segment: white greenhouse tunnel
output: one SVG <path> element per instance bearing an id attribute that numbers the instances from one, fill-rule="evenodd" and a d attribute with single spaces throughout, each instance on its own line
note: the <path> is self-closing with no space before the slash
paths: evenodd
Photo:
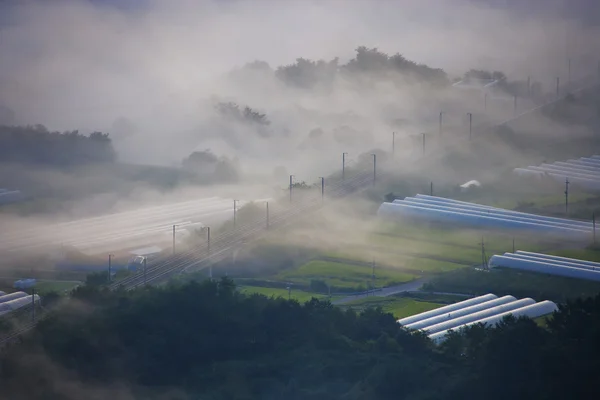
<path id="1" fill-rule="evenodd" d="M 429 335 L 429 337 L 434 343 L 439 344 L 443 342 L 450 331 L 457 331 L 477 324 L 481 324 L 492 327 L 495 326 L 505 318 L 510 315 L 516 318 L 523 317 L 534 319 L 550 314 L 558 310 L 557 304 L 546 300 L 514 310 L 495 315 L 479 320 L 475 321 L 450 329 L 442 331 Z"/>
<path id="2" fill-rule="evenodd" d="M 403 318 L 397 321 L 400 324 L 404 326 L 426 319 L 446 314 L 450 312 L 474 305 L 483 303 L 498 298 L 495 294 L 487 294 L 466 300 L 425 312 L 411 316 Z"/>
<path id="3" fill-rule="evenodd" d="M 540 253 L 518 251 L 514 253 L 505 253 L 502 255 L 495 255 L 491 257 L 488 264 L 490 268 L 503 268 L 512 269 L 579 279 L 595 281 L 600 281 L 600 263 L 563 257 L 548 255 Z"/>
<path id="4" fill-rule="evenodd" d="M 483 324 L 487 326 L 494 326 L 508 316 L 519 317 L 536 318 L 550 314 L 558 309 L 557 305 L 549 300 L 538 302 L 530 298 L 518 299 L 509 295 L 499 297 L 493 294 L 488 294 L 459 302 L 398 320 L 397 322 L 405 328 L 411 330 L 419 330 L 424 332 L 437 344 L 443 342 L 450 331 L 457 331 L 476 324 Z"/>
<path id="5" fill-rule="evenodd" d="M 397 199 L 390 203 L 386 202 L 381 205 L 378 211 L 378 216 L 391 220 L 406 218 L 420 219 L 430 221 L 443 222 L 466 226 L 482 227 L 488 229 L 505 229 L 535 232 L 539 234 L 559 236 L 564 239 L 579 240 L 588 240 L 593 234 L 593 223 L 591 222 L 544 216 L 528 213 L 519 212 L 439 197 L 419 194 L 414 197 L 407 197 L 403 199 Z"/>
<path id="6" fill-rule="evenodd" d="M 536 166 L 531 166 L 516 168 L 512 172 L 519 176 L 526 177 L 548 178 L 560 182 L 565 182 L 567 178 L 571 184 L 572 183 L 586 189 L 594 191 L 600 191 L 600 156 L 595 155 L 591 157 L 584 157 L 577 159 L 572 159 L 565 161 L 558 161 L 550 164 L 546 163 Z"/>

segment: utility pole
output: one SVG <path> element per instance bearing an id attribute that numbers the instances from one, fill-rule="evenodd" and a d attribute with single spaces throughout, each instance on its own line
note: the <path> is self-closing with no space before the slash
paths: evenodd
<path id="1" fill-rule="evenodd" d="M 394 158 L 395 156 L 395 136 L 396 132 L 392 132 L 392 152 Z"/>
<path id="2" fill-rule="evenodd" d="M 424 157 L 425 154 L 425 133 L 421 133 L 422 137 L 422 151 Z"/>
<path id="3" fill-rule="evenodd" d="M 512 243 L 512 253 L 515 253 L 515 239 L 513 236 Z"/>
<path id="4" fill-rule="evenodd" d="M 568 216 L 568 202 L 569 186 L 570 182 L 569 182 L 568 178 L 566 178 L 565 185 L 565 215 Z"/>
<path id="5" fill-rule="evenodd" d="M 207 251 L 209 257 L 210 255 L 210 239 L 211 241 L 210 227 L 206 227 L 207 231 Z"/>
<path id="6" fill-rule="evenodd" d="M 35 322 L 35 287 L 32 287 L 32 322 Z"/>
<path id="7" fill-rule="evenodd" d="M 483 268 L 486 269 L 488 268 L 487 265 L 485 253 L 484 239 L 482 235 L 481 245 L 481 249 L 482 265 Z"/>
<path id="8" fill-rule="evenodd" d="M 593 212 L 592 216 L 593 234 L 593 243 L 595 246 L 596 242 L 596 225 L 595 216 L 595 212 Z"/>
<path id="9" fill-rule="evenodd" d="M 114 257 L 114 255 L 113 254 L 109 254 L 108 257 L 108 282 L 110 285 L 111 279 L 111 275 L 112 257 Z"/>
<path id="10" fill-rule="evenodd" d="M 143 261 L 143 266 L 144 282 L 144 286 L 148 285 L 147 284 L 147 258 L 148 257 L 144 256 Z"/>
<path id="11" fill-rule="evenodd" d="M 570 88 L 571 84 L 571 58 L 568 58 L 568 82 L 567 80 L 568 85 L 568 89 Z"/>
<path id="12" fill-rule="evenodd" d="M 560 83 L 560 79 L 558 76 L 556 79 L 556 97 L 558 98 L 560 94 L 560 89 L 559 91 Z"/>
<path id="13" fill-rule="evenodd" d="M 344 152 L 342 155 L 342 178 L 344 181 L 345 177 L 345 156 L 349 153 Z"/>
<path id="14" fill-rule="evenodd" d="M 484 94 L 484 110 L 488 111 L 487 110 L 487 103 L 488 95 L 487 90 Z"/>
<path id="15" fill-rule="evenodd" d="M 375 264 L 376 266 L 374 257 L 373 256 L 372 265 L 372 277 L 371 275 L 372 281 L 371 286 L 373 290 L 375 287 Z"/>
<path id="16" fill-rule="evenodd" d="M 289 284 L 287 288 L 288 290 L 288 300 L 292 299 L 291 298 L 291 284 Z"/>
<path id="17" fill-rule="evenodd" d="M 442 134 L 442 123 L 443 115 L 443 111 L 440 111 L 439 116 L 439 136 L 443 135 Z"/>
<path id="18" fill-rule="evenodd" d="M 472 113 L 467 113 L 467 114 L 469 118 L 469 140 L 473 139 L 472 138 L 472 117 L 473 117 Z"/>
<path id="19" fill-rule="evenodd" d="M 293 179 L 294 175 L 290 175 L 289 178 L 289 198 L 290 204 L 292 201 L 292 197 Z"/>
<path id="20" fill-rule="evenodd" d="M 325 178 L 323 177 L 319 177 L 321 180 L 321 193 L 322 201 L 324 200 L 324 196 L 325 182 Z"/>
<path id="21" fill-rule="evenodd" d="M 176 249 L 176 228 L 178 226 L 174 224 L 172 228 L 172 249 L 173 255 L 175 255 Z"/>
<path id="22" fill-rule="evenodd" d="M 376 154 L 373 153 L 372 155 L 373 157 L 373 184 L 375 184 L 376 180 Z"/>
<path id="23" fill-rule="evenodd" d="M 433 196 L 433 182 L 430 182 L 430 196 Z"/>
<path id="24" fill-rule="evenodd" d="M 236 228 L 237 214 L 237 202 L 240 200 L 235 200 L 234 198 L 233 203 L 233 219 L 234 229 Z"/>
<path id="25" fill-rule="evenodd" d="M 267 200 L 266 205 L 266 228 L 268 231 L 269 227 L 269 203 Z"/>

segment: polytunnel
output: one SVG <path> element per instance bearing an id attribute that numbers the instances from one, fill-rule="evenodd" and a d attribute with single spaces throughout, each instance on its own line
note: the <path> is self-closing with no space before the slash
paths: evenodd
<path id="1" fill-rule="evenodd" d="M 28 297 L 23 297 L 8 301 L 0 304 L 0 315 L 3 315 L 9 313 L 18 309 L 32 304 L 32 300 L 31 296 L 26 296 Z M 34 295 L 33 301 L 36 303 L 39 302 L 40 298 L 38 295 Z"/>
<path id="2" fill-rule="evenodd" d="M 509 215 L 521 216 L 529 218 L 534 218 L 541 221 L 552 221 L 577 225 L 584 227 L 591 228 L 592 226 L 592 222 L 545 216 L 498 208 L 496 207 L 467 202 L 451 199 L 420 194 L 416 194 L 415 198 L 428 202 L 445 203 L 451 203 L 459 205 L 465 208 L 474 208 L 485 210 L 490 210 L 494 212 Z"/>
<path id="3" fill-rule="evenodd" d="M 436 324 L 460 317 L 508 303 L 518 300 L 512 296 L 508 295 L 478 304 L 473 305 L 446 313 L 418 321 L 410 324 L 404 325 L 407 328 L 415 330 L 419 329 L 423 329 Z"/>
<path id="4" fill-rule="evenodd" d="M 514 310 L 495 315 L 452 328 L 429 335 L 429 338 L 437 344 L 443 342 L 450 331 L 456 331 L 464 329 L 464 328 L 478 324 L 483 324 L 489 326 L 494 326 L 496 325 L 509 315 L 511 315 L 516 318 L 523 317 L 534 319 L 550 314 L 558 309 L 557 305 L 555 303 L 546 300 Z"/>
<path id="5" fill-rule="evenodd" d="M 523 255 L 527 255 L 544 258 L 550 260 L 560 261 L 565 262 L 574 262 L 580 264 L 591 266 L 600 269 L 600 263 L 586 260 L 583 260 L 565 257 L 545 254 L 519 250 L 513 254 Z"/>
<path id="6" fill-rule="evenodd" d="M 509 218 L 515 221 L 546 224 L 551 226 L 573 228 L 587 228 L 587 223 L 578 221 L 571 222 L 570 220 L 552 218 L 554 219 L 538 218 L 535 215 L 522 213 L 523 214 L 512 213 L 505 210 L 484 209 L 480 209 L 476 207 L 454 207 L 451 205 L 446 205 L 439 203 L 434 203 L 424 202 L 407 198 L 401 203 L 394 203 L 397 204 L 406 204 L 418 206 L 424 205 L 431 210 L 448 211 L 452 212 L 467 213 L 471 215 L 475 215 L 500 218 Z"/>
<path id="7" fill-rule="evenodd" d="M 564 161 L 559 161 L 552 163 L 544 163 L 537 166 L 529 166 L 525 168 L 516 168 L 512 171 L 519 176 L 532 175 L 536 174 L 540 175 L 544 175 L 558 182 L 564 181 L 568 178 L 569 182 L 591 190 L 600 190 L 600 157 L 596 155 L 588 158 L 583 157 L 578 159 L 571 159 Z"/>
<path id="8" fill-rule="evenodd" d="M 561 227 L 545 224 L 541 221 L 540 223 L 526 222 L 507 218 L 479 215 L 449 211 L 436 210 L 423 206 L 395 203 L 383 203 L 378 210 L 378 215 L 381 217 L 391 218 L 400 217 L 418 217 L 431 220 L 438 222 L 444 222 L 488 228 L 518 229 L 534 231 L 538 231 L 542 233 L 566 235 L 573 238 L 587 238 L 591 233 L 591 229 L 589 230 L 577 227 Z"/>
<path id="9" fill-rule="evenodd" d="M 427 334 L 431 334 L 450 329 L 475 321 L 509 311 L 510 311 L 536 303 L 532 298 L 526 298 L 518 300 L 505 304 L 501 305 L 460 317 L 452 319 L 433 325 L 427 327 L 423 329 Z"/>
<path id="10" fill-rule="evenodd" d="M 15 292 L 8 294 L 6 294 L 2 296 L 0 296 L 0 303 L 8 302 L 9 301 L 20 298 L 28 296 L 28 294 L 24 292 L 20 291 L 16 292 Z"/>
<path id="11" fill-rule="evenodd" d="M 493 294 L 487 294 L 480 296 L 476 297 L 445 306 L 437 308 L 436 309 L 400 319 L 396 322 L 404 326 L 424 319 L 433 317 L 444 314 L 467 307 L 477 304 L 483 303 L 497 298 L 497 296 Z"/>
<path id="12" fill-rule="evenodd" d="M 519 258 L 507 256 L 494 255 L 490 259 L 488 264 L 490 268 L 496 268 L 500 267 L 547 274 L 572 278 L 596 281 L 600 281 L 600 271 L 571 267 L 559 264 L 550 263 L 549 261 L 537 261 L 529 259 Z"/>
<path id="13" fill-rule="evenodd" d="M 503 256 L 508 257 L 519 259 L 535 261 L 540 262 L 545 262 L 550 264 L 575 268 L 579 268 L 589 270 L 595 270 L 600 271 L 600 267 L 577 262 L 577 260 L 569 261 L 565 261 L 552 259 L 544 257 L 542 254 L 538 255 L 534 255 L 517 253 L 510 253 L 508 252 L 503 254 Z"/>

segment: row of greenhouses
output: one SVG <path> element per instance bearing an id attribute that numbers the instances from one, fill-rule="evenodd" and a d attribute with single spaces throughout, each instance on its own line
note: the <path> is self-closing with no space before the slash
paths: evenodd
<path id="1" fill-rule="evenodd" d="M 537 302 L 530 298 L 518 299 L 510 295 L 499 297 L 493 294 L 487 294 L 401 319 L 396 322 L 410 330 L 419 330 L 424 332 L 436 343 L 443 343 L 450 331 L 459 331 L 467 327 L 478 324 L 489 326 L 494 326 L 511 314 L 515 318 L 521 317 L 536 318 L 552 313 L 557 310 L 556 304 L 550 301 Z"/>
<path id="2" fill-rule="evenodd" d="M 39 295 L 28 295 L 27 293 L 20 291 L 8 294 L 3 293 L 0 297 L 0 316 L 3 316 L 21 308 L 31 306 L 32 304 L 39 303 L 40 299 Z"/>
<path id="3" fill-rule="evenodd" d="M 535 166 L 529 166 L 522 168 L 515 168 L 514 173 L 522 177 L 546 178 L 560 182 L 564 182 L 568 179 L 570 183 L 577 185 L 585 189 L 595 191 L 600 191 L 600 156 L 596 155 L 589 157 L 584 157 L 577 159 L 572 159 L 565 161 L 559 161 L 552 163 L 545 163 Z"/>
<path id="4" fill-rule="evenodd" d="M 440 197 L 419 194 L 415 196 L 383 203 L 379 208 L 378 215 L 388 220 L 412 218 L 420 220 L 489 229 L 522 230 L 548 235 L 558 235 L 562 238 L 567 238 L 578 240 L 591 238 L 593 227 L 592 222 L 545 216 L 520 212 L 456 200 Z"/>
<path id="5" fill-rule="evenodd" d="M 514 253 L 505 253 L 501 255 L 495 255 L 490 258 L 488 265 L 491 268 L 502 268 L 513 269 L 530 272 L 567 277 L 571 278 L 595 281 L 600 281 L 600 263 L 533 252 L 522 251 L 518 251 Z"/>

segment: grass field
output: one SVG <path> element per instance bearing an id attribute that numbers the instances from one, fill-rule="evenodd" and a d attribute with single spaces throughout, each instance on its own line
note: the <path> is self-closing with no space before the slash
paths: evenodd
<path id="1" fill-rule="evenodd" d="M 243 286 L 238 289 L 243 293 L 248 294 L 259 294 L 264 295 L 268 297 L 280 297 L 288 300 L 288 290 L 284 289 L 276 288 L 259 287 L 251 286 Z M 326 295 L 310 293 L 305 291 L 297 290 L 292 289 L 291 293 L 289 298 L 296 300 L 300 302 L 305 302 L 311 300 L 313 297 L 319 299 L 324 299 L 328 297 Z"/>
<path id="2" fill-rule="evenodd" d="M 450 271 L 468 266 L 471 262 L 467 261 L 461 264 L 447 261 L 443 261 L 424 257 L 422 258 L 407 256 L 395 253 L 387 252 L 378 249 L 373 251 L 376 255 L 369 258 L 369 253 L 364 251 L 362 252 L 353 249 L 349 246 L 346 252 L 344 248 L 328 252 L 322 254 L 321 256 L 340 260 L 340 262 L 347 261 L 355 261 L 369 263 L 375 261 L 376 265 L 393 268 L 404 269 L 415 271 L 420 271 L 424 273 L 437 273 Z"/>
<path id="3" fill-rule="evenodd" d="M 552 252 L 550 254 L 558 256 L 578 259 L 596 262 L 600 262 L 600 250 L 588 249 L 567 249 L 563 250 L 560 250 Z"/>
<path id="4" fill-rule="evenodd" d="M 62 293 L 66 291 L 70 290 L 83 283 L 78 282 L 70 281 L 38 281 L 35 286 L 36 292 L 42 296 L 47 293 L 52 292 Z"/>
<path id="5" fill-rule="evenodd" d="M 370 307 L 381 307 L 383 311 L 393 314 L 398 319 L 424 312 L 443 306 L 443 304 L 436 303 L 417 300 L 409 298 L 387 297 L 370 297 L 350 302 L 344 305 L 345 308 L 351 308 L 358 310 Z"/>
<path id="6" fill-rule="evenodd" d="M 372 271 L 371 267 L 324 261 L 312 261 L 299 267 L 279 273 L 275 278 L 277 280 L 309 285 L 311 280 L 323 280 L 329 285 L 341 288 L 352 288 L 365 285 L 371 281 L 371 277 Z M 408 282 L 418 277 L 414 275 L 389 269 L 375 268 L 376 286 L 388 286 Z"/>

